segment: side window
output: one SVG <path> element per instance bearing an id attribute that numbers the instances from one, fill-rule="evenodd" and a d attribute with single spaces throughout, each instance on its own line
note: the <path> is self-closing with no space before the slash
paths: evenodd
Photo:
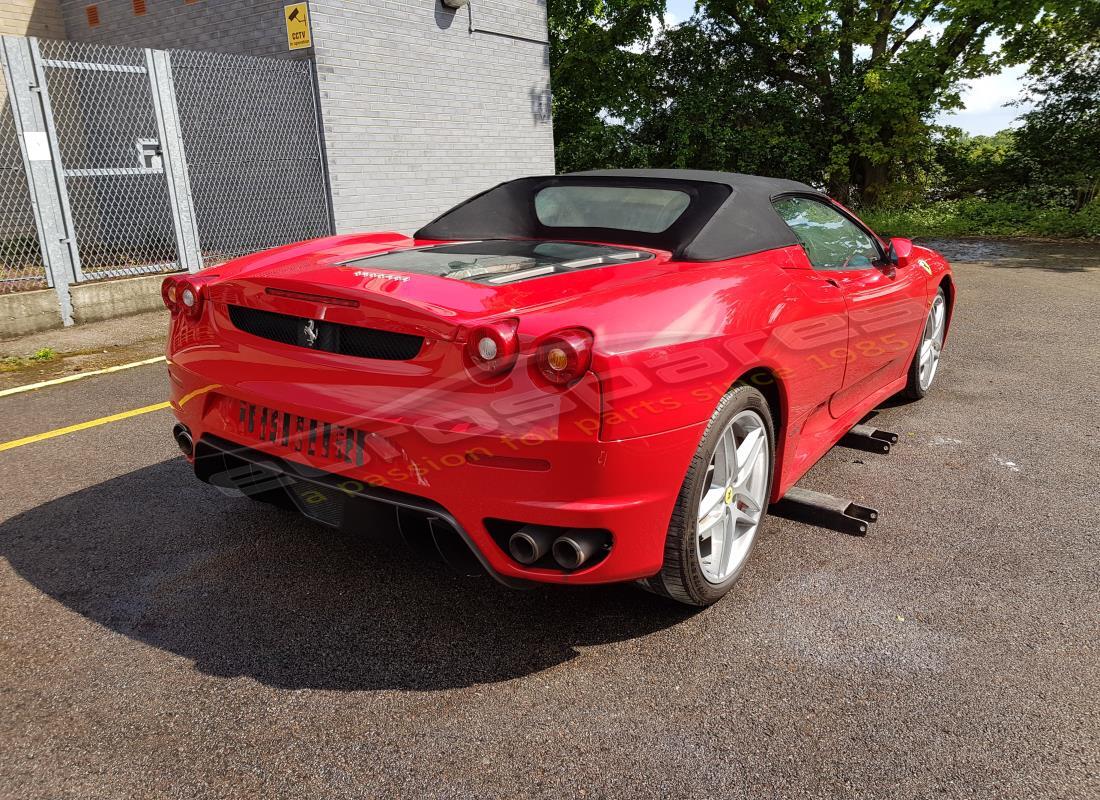
<path id="1" fill-rule="evenodd" d="M 784 197 L 773 202 L 774 209 L 792 230 L 804 248 L 813 267 L 820 270 L 840 270 L 868 268 L 883 255 L 871 237 L 846 217 L 833 208 L 821 202 L 801 197 Z"/>

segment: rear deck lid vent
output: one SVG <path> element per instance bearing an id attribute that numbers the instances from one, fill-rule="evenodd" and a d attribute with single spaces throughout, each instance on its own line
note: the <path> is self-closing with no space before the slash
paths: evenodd
<path id="1" fill-rule="evenodd" d="M 421 351 L 424 341 L 421 336 L 343 324 L 278 313 L 236 305 L 228 305 L 230 320 L 237 329 L 254 336 L 292 346 L 356 357 L 386 360 L 411 360 Z"/>

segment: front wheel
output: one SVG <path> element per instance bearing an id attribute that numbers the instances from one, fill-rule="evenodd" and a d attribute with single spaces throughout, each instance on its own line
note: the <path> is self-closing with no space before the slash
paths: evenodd
<path id="1" fill-rule="evenodd" d="M 945 335 L 947 307 L 945 294 L 942 286 L 933 301 L 922 332 L 921 342 L 910 365 L 907 384 L 902 394 L 908 399 L 918 400 L 924 397 L 930 388 L 937 374 Z"/>
<path id="2" fill-rule="evenodd" d="M 682 485 L 667 534 L 664 563 L 660 572 L 642 583 L 646 589 L 686 604 L 704 606 L 716 602 L 736 584 L 750 555 L 767 508 L 773 474 L 774 452 L 774 429 L 769 407 L 759 390 L 739 384 L 725 396 L 712 417 Z"/>

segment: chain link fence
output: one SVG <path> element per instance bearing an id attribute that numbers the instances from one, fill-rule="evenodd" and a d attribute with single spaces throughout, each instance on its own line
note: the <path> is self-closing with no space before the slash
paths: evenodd
<path id="1" fill-rule="evenodd" d="M 72 223 L 75 232 L 82 280 L 178 270 L 179 263 L 167 182 L 160 153 L 161 146 L 153 94 L 144 51 L 140 49 L 61 41 L 42 41 L 41 50 Z"/>
<path id="2" fill-rule="evenodd" d="M 4 37 L 4 64 L 19 46 L 22 80 L 12 83 L 21 103 L 35 104 L 46 131 L 21 134 L 6 95 L 0 94 L 0 293 L 46 286 L 64 270 L 60 288 L 74 282 L 191 269 L 271 247 L 331 234 L 332 226 L 311 63 L 196 51 L 161 51 L 73 42 Z M 42 167 L 32 168 L 19 136 L 40 136 L 54 189 L 44 191 Z M 65 242 L 63 264 L 44 264 L 39 242 Z M 31 200 L 36 185 L 41 197 L 53 197 L 56 213 L 36 215 Z M 40 240 L 37 224 L 47 227 Z"/>
<path id="3" fill-rule="evenodd" d="M 13 113 L 8 97 L 5 74 L 0 63 L 0 294 L 29 289 L 38 289 L 47 287 L 47 276 L 41 252 L 28 182 Z"/>
<path id="4" fill-rule="evenodd" d="M 326 235 L 331 231 L 312 80 L 312 63 L 190 51 L 170 51 L 172 72 L 191 189 L 194 202 L 203 261 L 207 265 L 250 252 Z"/>

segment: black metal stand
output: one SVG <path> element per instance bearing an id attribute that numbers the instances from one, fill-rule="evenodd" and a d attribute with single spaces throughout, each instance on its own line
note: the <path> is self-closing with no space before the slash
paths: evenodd
<path id="1" fill-rule="evenodd" d="M 771 506 L 769 510 L 773 515 L 857 536 L 866 536 L 869 523 L 874 523 L 878 517 L 877 510 L 857 504 L 849 500 L 809 490 L 794 487 L 779 501 Z"/>
<path id="2" fill-rule="evenodd" d="M 849 432 L 842 437 L 838 443 L 839 445 L 868 452 L 873 452 L 885 454 L 890 452 L 891 445 L 897 443 L 899 436 L 890 432 L 881 430 L 867 424 L 857 424 L 851 428 Z"/>

